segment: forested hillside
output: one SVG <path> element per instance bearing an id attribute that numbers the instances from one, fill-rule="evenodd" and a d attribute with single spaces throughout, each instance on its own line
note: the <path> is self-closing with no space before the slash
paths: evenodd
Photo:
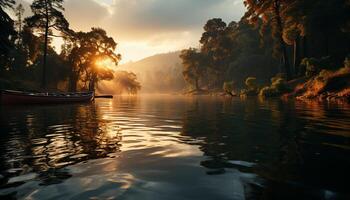
<path id="1" fill-rule="evenodd" d="M 350 83 L 346 80 L 350 75 L 350 71 L 347 67 L 349 62 L 350 44 L 349 26 L 350 22 L 350 6 L 349 1 L 341 0 L 328 1 L 324 0 L 312 0 L 308 1 L 292 0 L 288 1 L 272 0 L 260 1 L 244 0 L 247 11 L 240 21 L 225 22 L 220 18 L 209 19 L 204 26 L 202 36 L 198 39 L 200 43 L 200 48 L 194 48 L 184 49 L 180 55 L 184 68 L 183 72 L 185 80 L 193 88 L 192 92 L 210 91 L 223 89 L 230 95 L 236 94 L 252 96 L 260 94 L 264 96 L 277 96 L 294 90 L 296 95 L 303 95 L 303 93 L 312 93 L 314 97 L 323 94 L 327 96 L 329 92 L 345 95 L 348 99 Z M 318 90 L 312 89 L 316 83 L 313 79 L 321 80 L 316 88 L 323 88 Z M 297 90 L 295 83 L 300 83 L 296 86 L 304 89 L 301 91 Z M 325 88 L 327 84 L 331 91 Z M 328 85 L 331 81 L 333 86 Z"/>
<path id="2" fill-rule="evenodd" d="M 135 73 L 142 86 L 141 92 L 151 93 L 167 93 L 180 92 L 186 87 L 182 72 L 183 68 L 180 58 L 179 59 L 180 52 L 172 52 L 170 53 L 158 54 L 135 62 L 131 62 L 118 66 L 118 69 L 128 71 Z"/>

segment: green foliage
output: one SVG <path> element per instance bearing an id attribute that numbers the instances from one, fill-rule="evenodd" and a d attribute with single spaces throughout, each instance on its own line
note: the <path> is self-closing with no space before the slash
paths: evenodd
<path id="1" fill-rule="evenodd" d="M 299 86 L 295 92 L 297 94 L 297 98 L 304 99 L 318 98 L 321 99 L 343 99 L 348 101 L 350 96 L 350 68 L 346 65 L 347 58 L 344 63 L 344 67 L 337 70 L 323 70 L 313 78 L 303 84 Z"/>
<path id="2" fill-rule="evenodd" d="M 272 81 L 271 88 L 273 88 L 277 90 L 277 91 L 282 93 L 283 92 L 288 91 L 287 83 L 285 79 L 284 78 L 280 78 L 280 77 L 278 78 L 272 78 L 271 83 Z"/>
<path id="3" fill-rule="evenodd" d="M 188 83 L 189 83 L 195 88 L 195 81 L 194 77 L 198 78 L 201 87 L 215 90 L 217 89 L 221 89 L 226 80 L 233 80 L 237 83 L 236 87 L 240 88 L 244 86 L 245 77 L 253 76 L 257 77 L 261 80 L 268 80 L 273 74 L 277 73 L 277 67 L 273 67 L 273 65 L 277 65 L 277 61 L 271 57 L 272 46 L 270 45 L 271 41 L 271 37 L 267 35 L 260 39 L 259 31 L 249 24 L 247 20 L 243 19 L 239 22 L 231 21 L 228 25 L 220 19 L 216 18 L 208 20 L 204 27 L 204 33 L 203 33 L 200 41 L 202 45 L 199 52 L 204 58 L 203 67 L 198 74 L 190 70 L 185 70 L 184 76 Z M 187 66 L 191 58 L 187 57 L 187 63 L 182 63 Z M 262 47 L 261 43 L 265 43 L 264 48 Z M 191 62 L 195 63 L 194 58 Z M 194 76 L 196 74 L 199 76 Z"/>
<path id="4" fill-rule="evenodd" d="M 30 65 L 34 63 L 42 53 L 41 51 L 40 53 L 40 48 L 43 44 L 42 43 L 42 38 L 35 36 L 31 29 L 30 28 L 26 26 L 23 30 L 21 34 L 21 44 L 20 48 L 25 51 L 25 56 L 27 61 L 25 65 Z"/>
<path id="5" fill-rule="evenodd" d="M 33 15 L 25 19 L 23 24 L 22 16 L 24 12 L 23 6 L 19 4 L 14 11 L 17 18 L 15 25 L 11 18 L 2 9 L 12 7 L 14 1 L 8 0 L 0 0 L 0 40 L 1 44 L 0 53 L 0 77 L 7 81 L 2 81 L 3 85 L 11 85 L 17 88 L 21 85 L 16 82 L 21 80 L 27 83 L 37 83 L 41 78 L 43 81 L 43 86 L 48 89 L 57 89 L 58 85 L 67 84 L 68 77 L 72 83 L 74 91 L 78 82 L 83 84 L 86 89 L 88 83 L 90 89 L 94 89 L 96 83 L 100 80 L 110 80 L 114 78 L 113 70 L 109 68 L 110 66 L 100 67 L 96 65 L 97 61 L 108 59 L 115 65 L 119 62 L 121 55 L 114 53 L 117 45 L 117 43 L 102 29 L 94 28 L 89 32 L 75 32 L 69 29 L 69 24 L 63 15 L 63 0 L 34 0 L 31 5 Z M 50 44 L 52 36 L 64 36 L 65 45 L 59 56 Z M 16 25 L 18 33 L 14 31 Z M 46 70 L 45 63 L 49 66 Z"/>
<path id="6" fill-rule="evenodd" d="M 279 74 L 272 78 L 271 79 L 271 85 L 262 88 L 259 93 L 259 96 L 266 97 L 276 97 L 281 95 L 285 93 L 290 91 L 286 80 L 283 74 Z"/>
<path id="7" fill-rule="evenodd" d="M 254 77 L 248 77 L 245 82 L 245 84 L 249 90 L 256 90 L 257 88 L 256 78 Z"/>
<path id="8" fill-rule="evenodd" d="M 23 24 L 23 15 L 25 10 L 24 9 L 23 5 L 21 3 L 17 6 L 16 6 L 15 10 L 15 14 L 17 18 L 16 23 L 15 21 L 15 25 L 16 25 L 19 38 L 17 39 L 20 39 L 20 36 L 22 32 Z"/>
<path id="9" fill-rule="evenodd" d="M 256 78 L 254 77 L 248 77 L 245 82 L 246 88 L 246 89 L 241 90 L 241 95 L 246 96 L 254 96 L 258 95 L 259 90 L 257 84 Z"/>
<path id="10" fill-rule="evenodd" d="M 244 0 L 247 10 L 245 16 L 238 22 L 225 23 L 222 19 L 216 18 L 208 20 L 204 26 L 204 31 L 200 39 L 200 49 L 185 49 L 181 54 L 183 69 L 182 74 L 179 69 L 173 71 L 155 70 L 151 72 L 154 76 L 147 75 L 159 85 L 169 85 L 179 79 L 179 74 L 183 76 L 190 85 L 197 90 L 204 89 L 223 89 L 228 92 L 232 89 L 231 84 L 226 80 L 233 80 L 238 84 L 233 87 L 245 87 L 244 93 L 251 95 L 256 94 L 258 89 L 256 81 L 267 82 L 279 69 L 280 60 L 272 57 L 273 52 L 278 53 L 278 57 L 282 56 L 286 74 L 288 75 L 288 58 L 293 50 L 289 45 L 293 45 L 295 59 L 298 45 L 302 54 L 293 62 L 298 64 L 301 57 L 313 56 L 316 58 L 305 58 L 301 63 L 301 67 L 306 69 L 294 71 L 306 71 L 306 75 L 313 78 L 319 73 L 318 80 L 328 76 L 328 72 L 323 70 L 332 70 L 338 68 L 348 52 L 349 30 L 349 8 L 348 1 L 343 0 L 325 1 L 312 0 L 308 1 L 290 0 L 292 1 L 272 0 L 260 1 Z M 97 67 L 96 62 L 101 60 L 110 59 L 115 66 L 120 60 L 120 55 L 114 53 L 117 46 L 116 42 L 103 30 L 95 28 L 88 32 L 75 32 L 69 29 L 69 24 L 63 15 L 63 0 L 33 0 L 31 7 L 33 14 L 22 23 L 23 8 L 19 5 L 15 11 L 16 22 L 5 12 L 14 6 L 15 0 L 0 0 L 0 77 L 16 77 L 28 81 L 38 81 L 40 74 L 45 68 L 41 66 L 46 62 L 42 60 L 47 56 L 47 62 L 50 67 L 46 70 L 50 85 L 54 85 L 69 78 L 73 85 L 80 83 L 91 86 L 91 90 L 99 80 L 109 80 L 115 77 L 111 69 Z M 271 86 L 261 89 L 266 96 L 283 93 L 287 89 L 285 81 L 288 77 L 276 77 L 271 80 Z M 65 43 L 59 56 L 53 51 L 51 36 L 64 36 Z M 349 58 L 343 63 L 349 67 Z M 249 80 L 243 80 L 247 77 L 257 77 Z M 160 76 L 163 80 L 157 82 Z M 171 74 L 176 74 L 174 79 Z"/>
<path id="11" fill-rule="evenodd" d="M 64 33 L 68 32 L 69 30 L 69 24 L 68 22 L 63 15 L 62 12 L 64 9 L 62 5 L 63 4 L 63 0 L 34 0 L 32 4 L 31 3 L 31 8 L 33 15 L 29 17 L 25 20 L 28 26 L 43 34 L 44 34 L 47 30 L 51 36 L 53 34 L 52 29 L 53 28 Z"/>
<path id="12" fill-rule="evenodd" d="M 231 82 L 224 82 L 223 87 L 224 92 L 230 95 L 233 95 L 234 93 L 235 86 L 234 81 L 229 81 Z"/>
<path id="13" fill-rule="evenodd" d="M 26 24 L 32 29 L 33 29 L 35 33 L 39 33 L 44 39 L 43 53 L 43 57 L 44 61 L 43 60 L 42 77 L 42 87 L 46 89 L 47 83 L 47 71 L 46 67 L 47 63 L 48 48 L 50 41 L 50 36 L 54 36 L 53 33 L 53 29 L 61 33 L 61 35 L 66 34 L 70 32 L 69 28 L 69 24 L 63 15 L 62 12 L 64 9 L 62 5 L 64 0 L 34 0 L 31 5 L 31 8 L 33 15 L 25 19 Z"/>
<path id="14" fill-rule="evenodd" d="M 196 51 L 198 50 L 191 48 L 189 49 L 183 50 L 180 55 L 181 60 L 182 58 L 183 68 L 183 73 L 185 80 L 194 86 L 196 90 L 200 90 L 199 82 L 200 80 L 204 75 L 207 69 L 206 67 L 206 63 L 205 56 L 201 53 Z"/>
<path id="15" fill-rule="evenodd" d="M 287 83 L 286 79 L 286 75 L 282 73 L 280 73 L 276 74 L 274 77 L 273 76 L 270 80 L 272 88 L 273 87 L 281 91 L 282 91 L 286 90 L 287 86 L 286 88 Z"/>
<path id="16" fill-rule="evenodd" d="M 204 31 L 200 40 L 201 46 L 200 52 L 206 56 L 207 62 L 207 68 L 205 73 L 201 73 L 200 77 L 202 86 L 210 89 L 221 88 L 225 80 L 234 80 L 238 83 L 237 87 L 244 87 L 243 83 L 245 77 L 250 76 L 258 77 L 259 80 L 266 81 L 280 70 L 280 65 L 284 66 L 283 72 L 286 74 L 286 79 L 292 78 L 290 64 L 294 65 L 294 72 L 297 77 L 306 73 L 310 77 L 315 75 L 323 69 L 336 69 L 344 59 L 344 52 L 348 53 L 348 44 L 349 39 L 348 29 L 350 8 L 344 0 L 324 1 L 312 0 L 308 1 L 290 0 L 292 1 L 272 0 L 260 1 L 244 0 L 247 11 L 242 19 L 238 22 L 232 22 L 227 25 L 222 19 L 216 18 L 208 20 L 204 27 Z M 300 67 L 300 59 L 309 55 L 320 57 L 332 56 L 327 59 L 322 59 L 316 63 L 312 60 L 302 62 Z M 290 62 L 289 57 L 293 57 L 293 62 Z M 255 25 L 256 29 L 252 28 L 251 24 Z M 335 53 L 330 54 L 331 50 Z M 274 54 L 276 59 L 271 56 Z"/>
<path id="17" fill-rule="evenodd" d="M 209 83 L 208 84 L 209 87 L 221 87 L 223 83 L 225 77 L 225 73 L 229 66 L 230 60 L 233 54 L 236 50 L 234 42 L 232 35 L 233 31 L 237 28 L 237 22 L 231 22 L 228 27 L 227 24 L 219 18 L 214 18 L 209 20 L 208 20 L 204 27 L 204 32 L 201 37 L 200 42 L 202 45 L 200 51 L 206 57 L 207 67 L 212 71 Z"/>
<path id="18" fill-rule="evenodd" d="M 350 68 L 350 56 L 347 56 L 344 62 L 344 67 L 349 68 Z"/>
<path id="19" fill-rule="evenodd" d="M 315 59 L 311 58 L 303 58 L 301 62 L 300 67 L 305 69 L 305 75 L 308 77 L 310 77 L 317 74 L 317 70 L 314 64 L 313 64 Z"/>
<path id="20" fill-rule="evenodd" d="M 276 90 L 273 90 L 275 89 L 268 87 L 270 86 L 266 86 L 262 88 L 259 93 L 259 96 L 266 97 L 273 97 L 278 96 Z"/>
<path id="21" fill-rule="evenodd" d="M 325 69 L 328 70 L 332 70 L 335 68 L 330 61 L 330 57 L 328 55 L 327 57 L 323 57 L 319 59 L 315 58 L 304 58 L 301 63 L 301 67 L 307 69 L 304 71 L 306 71 L 305 75 L 308 77 L 311 77 L 317 75 L 320 71 Z"/>
<path id="22" fill-rule="evenodd" d="M 288 2 L 280 0 L 268 0 L 260 1 L 244 0 L 244 3 L 247 9 L 244 18 L 248 20 L 253 24 L 258 25 L 261 19 L 262 24 L 260 27 L 261 33 L 264 33 L 267 28 L 265 27 L 271 26 L 271 35 L 273 39 L 273 53 L 274 57 L 279 58 L 283 61 L 284 70 L 288 78 L 291 78 L 289 63 L 289 56 L 287 52 L 287 48 L 285 43 L 283 39 L 283 33 L 285 27 L 283 23 L 282 12 L 283 8 L 288 7 Z"/>
<path id="23" fill-rule="evenodd" d="M 137 80 L 137 75 L 131 72 L 122 71 L 118 71 L 114 73 L 115 79 L 114 81 L 115 85 L 119 89 L 120 93 L 123 93 L 125 91 L 129 94 L 137 94 L 137 92 L 141 89 L 141 85 L 140 84 Z"/>
<path id="24" fill-rule="evenodd" d="M 12 0 L 0 0 L 0 66 L 0 70 L 4 70 L 4 66 L 8 63 L 5 63 L 8 61 L 7 56 L 13 46 L 13 38 L 15 37 L 16 33 L 14 29 L 14 23 L 12 19 L 10 17 L 4 10 L 7 8 L 12 8 L 15 2 Z"/>
<path id="25" fill-rule="evenodd" d="M 106 68 L 106 66 L 99 66 L 98 62 L 99 63 L 109 58 L 115 67 L 121 59 L 121 55 L 115 53 L 117 45 L 113 38 L 109 37 L 106 32 L 106 31 L 100 28 L 92 28 L 91 32 L 82 32 L 72 33 L 66 41 L 66 46 L 64 47 L 64 51 L 62 55 L 72 67 L 71 71 L 70 84 L 70 90 L 75 91 L 78 81 L 82 81 L 85 85 L 89 82 L 89 90 L 94 90 L 96 83 L 101 80 L 107 80 L 113 78 L 113 74 L 111 69 Z"/>

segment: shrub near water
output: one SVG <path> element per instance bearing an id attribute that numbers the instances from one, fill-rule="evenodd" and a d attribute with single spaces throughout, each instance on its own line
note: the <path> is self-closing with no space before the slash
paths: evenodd
<path id="1" fill-rule="evenodd" d="M 241 90 L 241 95 L 244 96 L 257 96 L 259 92 L 259 89 L 256 82 L 256 78 L 254 77 L 248 77 L 245 82 L 246 88 L 246 89 Z"/>
<path id="2" fill-rule="evenodd" d="M 285 93 L 290 91 L 290 89 L 288 88 L 286 79 L 282 76 L 284 75 L 277 75 L 271 79 L 271 85 L 269 86 L 267 86 L 261 89 L 259 93 L 259 96 L 266 97 L 275 97 L 280 96 Z"/>
<path id="3" fill-rule="evenodd" d="M 312 58 L 314 57 L 309 58 L 305 58 L 302 60 L 300 65 L 302 73 L 303 72 L 305 72 L 306 73 L 301 75 L 305 75 L 307 77 L 311 77 L 316 75 L 324 69 L 329 70 L 335 69 L 335 66 L 332 65 L 330 61 L 330 57 L 328 55 L 327 57 L 317 58 Z"/>
<path id="4" fill-rule="evenodd" d="M 234 88 L 235 86 L 234 81 L 229 81 L 231 82 L 224 82 L 223 89 L 226 94 L 233 96 L 235 96 Z"/>
<path id="5" fill-rule="evenodd" d="M 295 88 L 294 92 L 298 99 L 308 99 L 317 98 L 326 99 L 341 98 L 349 100 L 350 96 L 350 62 L 348 57 L 344 63 L 344 67 L 339 69 L 335 71 L 326 70 L 322 70 L 318 75 L 314 77 L 305 83 L 299 85 Z"/>

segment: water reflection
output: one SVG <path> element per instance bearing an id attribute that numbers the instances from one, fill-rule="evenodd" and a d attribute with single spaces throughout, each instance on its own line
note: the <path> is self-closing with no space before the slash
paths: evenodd
<path id="1" fill-rule="evenodd" d="M 99 108 L 95 105 L 86 104 L 88 105 L 78 105 L 23 107 L 1 107 L 1 129 L 4 134 L 1 141 L 1 145 L 2 151 L 0 164 L 3 175 L 10 182 L 12 177 L 34 172 L 38 174 L 37 178 L 43 181 L 41 184 L 51 184 L 58 183 L 71 176 L 68 172 L 57 170 L 66 166 L 71 165 L 86 160 L 105 157 L 109 154 L 119 151 L 121 138 L 122 139 L 117 126 L 107 125 L 105 120 L 100 120 Z"/>
<path id="2" fill-rule="evenodd" d="M 0 123 L 3 136 L 0 141 L 1 158 L 0 163 L 0 193 L 3 197 L 24 198 L 62 198 L 66 199 L 105 198 L 125 198 L 176 199 L 180 193 L 182 199 L 202 199 L 206 198 L 229 199 L 289 199 L 304 198 L 311 199 L 344 198 L 349 196 L 347 182 L 350 178 L 348 170 L 350 166 L 349 151 L 350 110 L 348 105 L 325 104 L 312 102 L 286 102 L 275 100 L 266 101 L 259 99 L 225 99 L 213 97 L 200 97 L 196 98 L 163 96 L 146 97 L 119 97 L 112 100 L 98 100 L 91 104 L 84 104 L 52 106 L 16 107 L 0 107 Z M 63 189 L 61 193 L 54 192 L 59 188 Z"/>
<path id="3" fill-rule="evenodd" d="M 200 101 L 193 103 L 191 108 L 184 115 L 183 134 L 191 136 L 200 140 L 205 140 L 201 144 L 201 149 L 208 158 L 200 163 L 210 170 L 206 174 L 223 174 L 227 168 L 234 168 L 244 172 L 257 174 L 264 179 L 263 185 L 247 183 L 246 187 L 251 193 L 246 195 L 254 199 L 264 197 L 269 199 L 273 198 L 294 199 L 304 195 L 313 198 L 323 198 L 324 192 L 335 191 L 346 194 L 348 190 L 347 182 L 350 178 L 350 174 L 346 168 L 350 167 L 349 152 L 350 122 L 349 124 L 349 107 L 343 107 L 341 111 L 338 105 L 321 104 L 314 102 L 282 102 L 278 100 L 274 101 L 260 101 L 256 99 L 246 99 L 243 103 L 229 100 L 208 103 Z M 333 198 L 342 196 L 332 194 Z"/>

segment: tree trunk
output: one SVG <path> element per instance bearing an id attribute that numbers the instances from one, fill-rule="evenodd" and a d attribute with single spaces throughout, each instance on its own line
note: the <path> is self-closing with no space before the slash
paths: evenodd
<path id="1" fill-rule="evenodd" d="M 307 58 L 308 56 L 307 41 L 307 36 L 303 36 L 302 39 L 302 58 Z"/>
<path id="2" fill-rule="evenodd" d="M 18 46 L 22 45 L 22 15 L 21 11 L 19 11 L 18 16 L 19 29 L 18 30 Z"/>
<path id="3" fill-rule="evenodd" d="M 48 41 L 49 23 L 48 3 L 47 0 L 45 1 L 46 11 L 45 15 L 46 13 L 45 32 L 44 50 L 43 61 L 42 79 L 42 88 L 45 89 L 46 89 L 46 84 L 47 86 L 46 79 L 46 71 L 47 57 Z"/>
<path id="4" fill-rule="evenodd" d="M 294 72 L 295 76 L 298 76 L 299 74 L 300 56 L 300 47 L 299 49 L 300 39 L 298 35 L 297 37 L 294 41 L 294 50 L 293 55 L 294 53 L 293 62 Z"/>
<path id="5" fill-rule="evenodd" d="M 90 91 L 94 92 L 95 91 L 95 87 L 97 79 L 97 75 L 92 75 L 91 81 L 89 83 L 89 91 Z"/>
<path id="6" fill-rule="evenodd" d="M 275 0 L 274 3 L 274 9 L 277 26 L 279 33 L 278 37 L 282 50 L 282 57 L 285 70 L 286 75 L 288 80 L 291 78 L 289 62 L 288 58 L 286 45 L 283 39 L 282 33 L 283 35 L 283 29 L 282 22 L 280 14 L 280 4 L 279 0 Z"/>
<path id="7" fill-rule="evenodd" d="M 324 40 L 325 48 L 325 56 L 328 56 L 329 54 L 329 34 L 326 30 L 324 33 L 325 42 Z"/>
<path id="8" fill-rule="evenodd" d="M 195 87 L 198 92 L 199 89 L 199 81 L 197 77 L 195 80 Z"/>
<path id="9" fill-rule="evenodd" d="M 308 56 L 307 41 L 307 36 L 303 36 L 301 39 L 301 58 L 300 58 L 301 60 L 305 58 L 308 58 L 309 54 Z M 305 66 L 301 65 L 300 66 L 298 73 L 300 73 L 297 75 L 301 76 L 305 76 L 306 70 Z"/>

